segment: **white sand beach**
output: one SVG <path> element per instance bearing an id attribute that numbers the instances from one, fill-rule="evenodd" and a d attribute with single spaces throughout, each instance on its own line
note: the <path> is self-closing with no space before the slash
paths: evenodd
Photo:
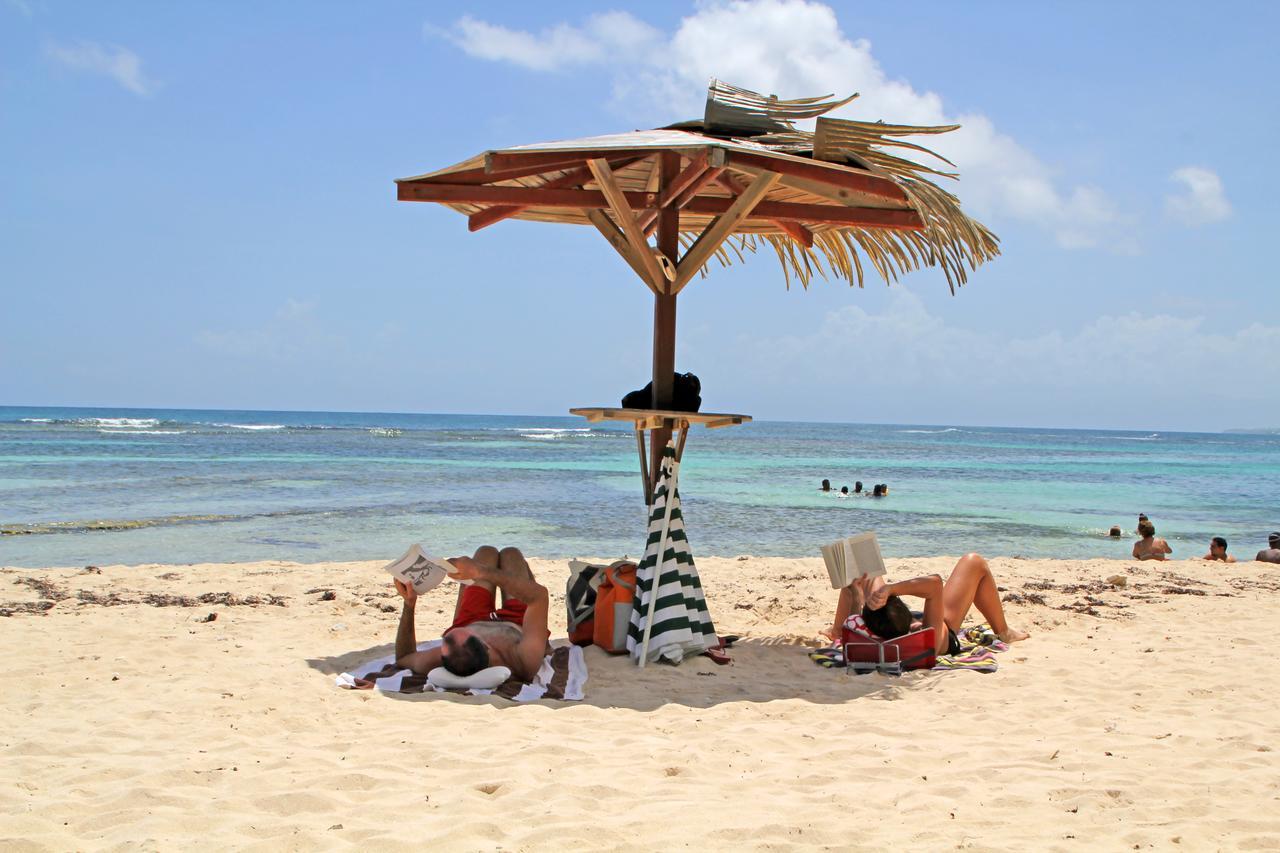
<path id="1" fill-rule="evenodd" d="M 0 644 L 5 656 L 0 747 L 0 847 L 6 850 L 234 848 L 575 849 L 1120 849 L 1280 848 L 1280 764 L 1276 758 L 1280 673 L 1271 650 L 1280 595 L 1280 565 L 993 559 L 1012 621 L 1034 636 L 999 656 L 999 672 L 915 672 L 899 678 L 821 669 L 804 655 L 835 603 L 820 559 L 701 558 L 698 564 L 720 632 L 742 635 L 729 667 L 698 660 L 641 670 L 589 648 L 586 701 L 515 704 L 494 698 L 435 695 L 393 696 L 335 688 L 333 675 L 391 650 L 399 602 L 377 563 L 204 565 L 0 570 Z M 444 587 L 419 604 L 419 638 L 439 632 L 453 603 Z M 553 593 L 552 616 L 562 634 L 564 561 L 534 560 L 533 569 Z M 955 557 L 888 561 L 891 578 L 950 569 Z M 1123 588 L 1104 582 L 1117 573 L 1128 578 Z M 183 602 L 210 592 L 216 603 Z"/>

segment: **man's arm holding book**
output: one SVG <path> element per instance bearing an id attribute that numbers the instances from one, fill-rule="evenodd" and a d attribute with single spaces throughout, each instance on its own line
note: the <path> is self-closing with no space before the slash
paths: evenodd
<path id="1" fill-rule="evenodd" d="M 421 652 L 417 651 L 415 619 L 416 602 L 418 595 L 412 585 L 397 579 L 394 582 L 398 593 L 403 597 L 404 603 L 396 637 L 395 650 L 396 662 L 398 666 L 409 669 L 419 674 L 426 674 L 442 663 L 442 650 L 437 648 Z"/>

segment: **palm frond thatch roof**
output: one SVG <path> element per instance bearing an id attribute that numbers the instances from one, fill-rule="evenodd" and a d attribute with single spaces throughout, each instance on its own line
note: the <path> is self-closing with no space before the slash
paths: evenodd
<path id="1" fill-rule="evenodd" d="M 961 210 L 959 199 L 934 182 L 957 175 L 911 158 L 922 154 L 950 167 L 949 161 L 905 137 L 946 133 L 958 126 L 921 127 L 832 119 L 823 114 L 856 98 L 782 100 L 712 80 L 703 118 L 658 129 L 496 149 L 441 170 L 398 180 L 400 199 L 440 202 L 468 216 L 473 231 L 506 218 L 595 225 L 648 283 L 664 286 L 651 252 L 678 290 L 693 271 L 672 278 L 678 259 L 663 257 L 644 241 L 662 210 L 678 209 L 678 228 L 684 256 L 703 273 L 713 257 L 726 265 L 767 245 L 775 251 L 789 283 L 793 277 L 806 288 L 814 276 L 835 276 L 862 287 L 867 264 L 887 283 L 924 265 L 941 267 L 952 291 L 967 281 L 967 272 L 1000 254 L 996 235 Z M 695 250 L 717 222 L 733 226 L 711 249 Z M 659 187 L 663 159 L 680 174 L 672 184 Z M 816 118 L 814 132 L 797 129 L 795 121 Z"/>

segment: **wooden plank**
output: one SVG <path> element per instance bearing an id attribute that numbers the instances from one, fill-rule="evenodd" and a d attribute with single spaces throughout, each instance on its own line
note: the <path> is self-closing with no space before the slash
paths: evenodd
<path id="1" fill-rule="evenodd" d="M 524 205 L 496 205 L 469 216 L 468 229 L 473 232 L 511 217 L 526 209 Z M 579 186 L 594 177 L 589 168 L 585 165 L 546 182 L 536 189 L 556 189 Z M 610 168 L 623 169 L 644 158 L 622 158 L 610 161 Z"/>
<path id="2" fill-rule="evenodd" d="M 852 190 L 887 199 L 903 202 L 908 201 L 905 193 L 899 185 L 890 179 L 862 171 L 794 157 L 772 156 L 734 151 L 727 154 L 727 165 L 732 168 L 752 167 L 790 177 L 805 179 L 821 184 Z"/>
<path id="3" fill-rule="evenodd" d="M 667 282 L 635 217 L 633 210 L 624 193 L 615 180 L 613 173 L 605 159 L 592 159 L 588 164 L 607 201 L 622 232 L 639 258 L 642 265 L 648 273 L 648 279 L 657 290 L 667 291 Z"/>
<path id="4" fill-rule="evenodd" d="M 569 409 L 569 413 L 591 419 L 625 422 L 642 422 L 652 418 L 665 419 L 686 419 L 692 424 L 704 424 L 710 421 L 729 419 L 742 423 L 751 422 L 752 416 L 738 413 L 682 412 L 670 410 L 635 409 L 615 407 L 576 407 Z"/>
<path id="5" fill-rule="evenodd" d="M 679 261 L 674 287 L 671 292 L 678 293 L 713 255 L 723 242 L 760 202 L 780 177 L 777 173 L 768 173 L 759 177 L 737 198 L 725 212 L 708 225 L 702 234 Z"/>
<path id="6" fill-rule="evenodd" d="M 636 255 L 630 243 L 619 229 L 605 214 L 602 210 L 587 210 L 586 216 L 618 253 L 628 264 L 647 287 L 656 295 L 661 293 L 657 286 L 648 279 L 649 272 Z"/>
<path id="7" fill-rule="evenodd" d="M 423 183 L 403 183 L 398 185 L 398 200 L 456 204 L 460 203 L 489 205 L 500 204 L 533 207 L 577 209 L 602 209 L 610 206 L 603 193 L 589 190 L 446 185 Z M 749 219 L 786 220 L 816 223 L 918 230 L 924 226 L 917 212 L 910 209 L 875 208 L 857 208 L 834 205 L 804 204 L 784 202 L 759 202 Z M 717 216 L 727 212 L 734 200 L 704 196 L 690 199 L 684 211 Z M 632 210 L 656 207 L 657 194 L 625 192 L 621 194 Z"/>
<path id="8" fill-rule="evenodd" d="M 506 171 L 523 168 L 531 168 L 541 165 L 547 171 L 557 168 L 556 164 L 567 162 L 581 165 L 591 159 L 630 157 L 646 157 L 655 155 L 664 150 L 677 150 L 682 151 L 699 150 L 709 146 L 703 145 L 692 145 L 687 148 L 675 149 L 664 149 L 655 147 L 633 148 L 610 148 L 574 151 L 565 150 L 557 151 L 525 151 L 488 152 L 485 156 L 486 169 L 490 171 Z"/>

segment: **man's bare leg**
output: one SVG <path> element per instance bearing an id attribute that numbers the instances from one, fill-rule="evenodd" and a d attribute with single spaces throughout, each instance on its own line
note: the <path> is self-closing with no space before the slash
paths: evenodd
<path id="1" fill-rule="evenodd" d="M 486 545 L 479 548 L 475 551 L 472 559 L 481 564 L 484 568 L 492 570 L 497 569 L 499 564 L 499 551 L 495 547 Z M 455 622 L 460 611 L 463 594 L 468 586 L 464 584 L 459 584 L 454 616 Z M 494 585 L 488 581 L 477 579 L 472 583 L 493 591 Z"/>
<path id="2" fill-rule="evenodd" d="M 535 580 L 530 568 L 521 551 L 514 547 L 506 547 L 499 552 L 497 566 L 501 571 L 515 577 L 532 581 Z"/>
<path id="3" fill-rule="evenodd" d="M 996 584 L 987 560 L 976 553 L 970 553 L 960 559 L 944 585 L 943 598 L 946 622 L 951 629 L 958 632 L 970 607 L 976 607 L 986 619 L 1001 640 L 1011 642 L 1027 639 L 1030 634 L 1010 627 L 1005 617 Z"/>

